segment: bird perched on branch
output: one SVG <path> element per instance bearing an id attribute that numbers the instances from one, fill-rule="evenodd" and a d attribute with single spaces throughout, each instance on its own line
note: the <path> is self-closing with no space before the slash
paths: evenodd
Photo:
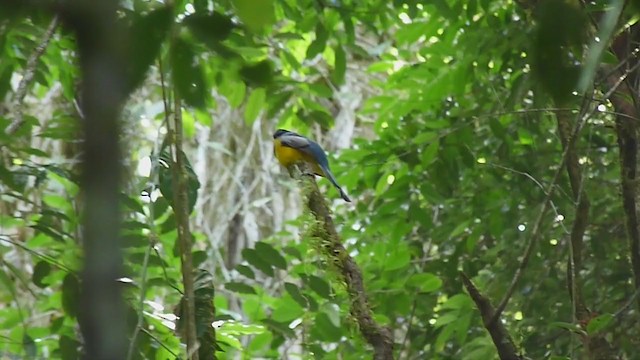
<path id="1" fill-rule="evenodd" d="M 305 163 L 309 165 L 314 174 L 327 178 L 336 188 L 339 191 L 341 198 L 350 203 L 350 199 L 338 184 L 329 167 L 328 159 L 325 152 L 321 146 L 315 142 L 297 133 L 282 129 L 278 129 L 273 135 L 274 143 L 274 153 L 281 165 L 288 168 L 297 163 Z"/>

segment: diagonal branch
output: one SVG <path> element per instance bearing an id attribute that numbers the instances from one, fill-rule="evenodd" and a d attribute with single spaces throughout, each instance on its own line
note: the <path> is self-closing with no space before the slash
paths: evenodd
<path id="1" fill-rule="evenodd" d="M 495 314 L 495 310 L 488 298 L 482 295 L 465 273 L 460 272 L 460 276 L 467 291 L 472 299 L 475 303 L 481 315 L 485 327 L 489 333 L 497 350 L 501 360 L 520 360 L 525 359 L 518 354 L 517 349 L 511 337 L 501 321 L 493 321 Z"/>
<path id="2" fill-rule="evenodd" d="M 389 329 L 379 324 L 373 319 L 372 312 L 365 289 L 361 270 L 345 249 L 337 232 L 329 209 L 324 198 L 318 188 L 317 184 L 312 177 L 305 181 L 311 186 L 307 198 L 307 205 L 318 223 L 315 230 L 314 235 L 321 239 L 322 246 L 326 252 L 325 254 L 336 266 L 346 285 L 351 304 L 350 312 L 356 319 L 363 337 L 374 349 L 374 360 L 381 360 L 393 359 L 393 338 Z"/>
<path id="3" fill-rule="evenodd" d="M 28 89 L 34 78 L 37 65 L 40 58 L 46 49 L 59 23 L 59 15 L 54 15 L 54 16 L 45 32 L 41 41 L 28 58 L 23 76 L 18 86 L 14 100 L 14 119 L 5 129 L 5 134 L 10 135 L 14 134 L 24 123 L 23 108 L 24 106 L 23 101 L 26 95 Z"/>

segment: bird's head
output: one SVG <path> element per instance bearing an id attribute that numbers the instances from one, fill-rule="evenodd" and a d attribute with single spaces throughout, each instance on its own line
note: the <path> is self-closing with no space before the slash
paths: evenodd
<path id="1" fill-rule="evenodd" d="M 290 131 L 283 129 L 277 129 L 273 135 L 273 138 L 276 139 L 286 134 L 291 133 Z"/>

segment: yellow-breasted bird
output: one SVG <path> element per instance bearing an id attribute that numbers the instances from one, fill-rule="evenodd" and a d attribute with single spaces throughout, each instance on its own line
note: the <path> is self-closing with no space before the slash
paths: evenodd
<path id="1" fill-rule="evenodd" d="M 282 129 L 278 129 L 273 135 L 274 143 L 274 153 L 281 165 L 288 168 L 295 163 L 304 162 L 310 165 L 315 174 L 327 178 L 336 188 L 339 191 L 341 198 L 350 203 L 350 199 L 338 184 L 329 167 L 328 159 L 325 152 L 321 146 L 315 142 L 297 133 Z"/>

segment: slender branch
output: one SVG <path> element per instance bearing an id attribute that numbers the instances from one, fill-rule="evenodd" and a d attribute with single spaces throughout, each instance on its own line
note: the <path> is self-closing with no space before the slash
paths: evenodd
<path id="1" fill-rule="evenodd" d="M 567 276 L 567 281 L 568 289 L 572 299 L 574 316 L 576 320 L 580 320 L 585 319 L 588 315 L 588 311 L 582 298 L 579 274 L 582 264 L 583 239 L 588 224 L 590 204 L 587 195 L 583 189 L 583 182 L 582 173 L 577 154 L 575 150 L 575 141 L 571 147 L 568 146 L 571 129 L 571 122 L 566 113 L 558 113 L 557 117 L 558 131 L 563 148 L 568 151 L 565 167 L 569 178 L 573 196 L 573 199 L 576 204 L 576 212 L 570 236 L 570 257 L 568 261 Z"/>
<path id="2" fill-rule="evenodd" d="M 351 302 L 350 311 L 357 321 L 361 332 L 366 341 L 374 348 L 374 360 L 381 360 L 393 359 L 393 338 L 390 330 L 379 324 L 373 319 L 372 312 L 364 286 L 361 270 L 343 246 L 334 224 L 330 211 L 313 177 L 304 176 L 311 189 L 307 197 L 307 205 L 318 223 L 314 229 L 314 235 L 319 238 L 327 256 L 337 268 L 346 285 L 348 294 Z"/>
<path id="3" fill-rule="evenodd" d="M 181 260 L 181 268 L 183 280 L 184 292 L 184 306 L 182 312 L 185 316 L 182 320 L 184 325 L 187 348 L 187 358 L 194 360 L 198 360 L 198 350 L 197 337 L 195 319 L 195 309 L 193 263 L 192 254 L 192 235 L 190 231 L 189 220 L 189 211 L 185 169 L 185 164 L 184 153 L 182 150 L 182 132 L 181 99 L 175 91 L 174 94 L 174 129 L 170 129 L 170 135 L 173 135 L 173 144 L 172 148 L 174 153 L 171 159 L 175 159 L 171 167 L 174 192 L 175 213 L 177 222 L 178 238 Z"/>
<path id="4" fill-rule="evenodd" d="M 34 78 L 37 65 L 40 58 L 45 51 L 59 23 L 59 16 L 55 14 L 46 30 L 41 41 L 28 58 L 23 76 L 19 83 L 14 100 L 14 119 L 5 129 L 5 134 L 10 135 L 14 134 L 24 123 L 24 118 L 23 113 L 24 109 L 24 105 L 23 101 L 30 85 Z"/>
<path id="5" fill-rule="evenodd" d="M 524 358 L 519 355 L 516 347 L 511 337 L 502 322 L 493 320 L 496 316 L 495 310 L 492 305 L 489 299 L 480 293 L 471 280 L 461 271 L 460 276 L 467 291 L 474 302 L 480 313 L 485 327 L 489 333 L 497 350 L 501 360 L 523 360 Z"/>
<path id="6" fill-rule="evenodd" d="M 170 348 L 166 345 L 159 339 L 146 329 L 142 328 L 141 331 L 149 337 L 155 341 L 172 355 L 175 359 L 179 359 L 181 357 L 177 354 Z"/>
<path id="7" fill-rule="evenodd" d="M 411 311 L 408 320 L 408 324 L 406 333 L 400 346 L 399 353 L 398 351 L 399 356 L 401 356 L 407 342 L 410 333 L 412 329 L 412 324 L 415 313 L 417 306 L 417 294 L 414 294 L 414 298 Z M 406 350 L 408 351 L 406 358 L 409 358 L 411 349 L 410 348 Z"/>

